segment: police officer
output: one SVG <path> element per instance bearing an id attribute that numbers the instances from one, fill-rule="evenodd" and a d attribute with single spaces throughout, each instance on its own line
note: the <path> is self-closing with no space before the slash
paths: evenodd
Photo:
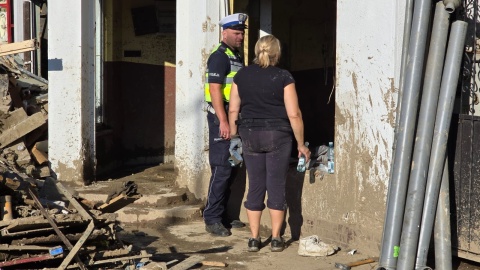
<path id="1" fill-rule="evenodd" d="M 207 201 L 203 214 L 206 227 L 206 231 L 215 236 L 221 236 L 223 237 L 231 235 L 230 231 L 226 228 L 222 222 L 222 218 L 225 214 L 226 193 L 231 179 L 232 167 L 228 160 L 230 156 L 229 148 L 230 146 L 230 129 L 227 114 L 227 109 L 230 96 L 230 91 L 234 76 L 244 65 L 239 52 L 243 45 L 245 24 L 248 15 L 242 13 L 238 13 L 224 17 L 220 22 L 222 29 L 222 40 L 212 52 L 208 59 L 207 64 L 205 91 L 205 98 L 208 110 L 207 114 L 207 118 L 209 129 L 209 159 L 212 175 L 210 179 Z M 230 225 L 232 227 L 242 227 L 246 225 L 238 220 L 234 220 Z"/>

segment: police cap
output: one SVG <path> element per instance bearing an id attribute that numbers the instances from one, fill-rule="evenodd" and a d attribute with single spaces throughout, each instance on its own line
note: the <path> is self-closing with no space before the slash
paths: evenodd
<path id="1" fill-rule="evenodd" d="M 223 29 L 227 29 L 242 30 L 247 28 L 246 24 L 245 23 L 248 17 L 246 14 L 242 13 L 236 13 L 227 16 L 220 20 L 219 24 L 221 25 Z"/>

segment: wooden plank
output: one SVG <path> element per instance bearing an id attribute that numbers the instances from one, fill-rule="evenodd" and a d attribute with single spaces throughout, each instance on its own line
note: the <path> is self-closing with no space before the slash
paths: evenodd
<path id="1" fill-rule="evenodd" d="M 20 138 L 39 127 L 45 123 L 45 117 L 41 111 L 30 116 L 26 119 L 18 123 L 9 129 L 3 132 L 0 136 L 0 147 L 4 147 L 15 141 Z"/>
<path id="2" fill-rule="evenodd" d="M 126 206 L 132 203 L 136 200 L 140 198 L 141 196 L 140 194 L 129 196 L 128 196 L 124 194 L 121 194 L 116 197 L 110 200 L 109 204 L 105 203 L 97 208 L 100 210 L 104 213 L 113 213 Z"/>
<path id="3" fill-rule="evenodd" d="M 3 228 L 11 232 L 17 232 L 27 230 L 31 230 L 40 229 L 44 228 L 49 227 L 49 222 L 42 216 L 33 216 L 31 217 L 21 218 L 17 218 L 11 221 L 0 221 L 0 226 L 7 226 Z M 53 218 L 57 224 L 64 226 L 71 226 L 75 224 L 79 224 L 79 225 L 88 223 L 84 220 L 83 220 L 81 216 L 77 214 L 72 213 L 67 215 L 63 214 L 58 214 L 53 216 Z"/>
<path id="4" fill-rule="evenodd" d="M 2 130 L 7 130 L 13 127 L 18 123 L 28 118 L 28 116 L 23 108 L 19 108 L 9 113 L 7 114 L 9 115 L 2 116 L 1 123 L 2 121 Z"/>
<path id="5" fill-rule="evenodd" d="M 84 245 L 86 241 L 93 231 L 95 227 L 94 222 L 95 221 L 91 220 L 85 231 L 82 236 L 71 249 L 69 247 L 70 251 L 62 263 L 58 268 L 59 270 L 66 269 L 70 263 L 74 257 L 76 261 L 80 268 L 83 269 L 87 270 L 87 269 L 77 254 L 82 246 Z"/>
<path id="6" fill-rule="evenodd" d="M 170 270 L 185 270 L 190 268 L 195 265 L 199 263 L 203 260 L 205 259 L 205 257 L 198 255 L 194 255 L 189 257 L 188 258 L 176 265 L 170 268 Z"/>
<path id="7" fill-rule="evenodd" d="M 19 53 L 24 52 L 32 51 L 37 49 L 39 48 L 39 44 L 36 39 L 32 39 L 28 40 L 19 42 L 3 44 L 0 45 L 0 56 L 2 56 Z"/>
<path id="8" fill-rule="evenodd" d="M 29 188 L 29 193 L 32 198 L 35 202 L 36 206 L 39 208 L 43 215 L 49 222 L 58 236 L 60 237 L 62 241 L 70 251 L 69 253 L 62 263 L 58 269 L 65 269 L 73 258 L 75 258 L 75 260 L 79 266 L 79 268 L 83 270 L 87 270 L 87 269 L 77 254 L 78 250 L 83 244 L 86 239 L 82 241 L 77 241 L 75 248 L 66 237 L 60 230 L 57 226 L 55 222 L 50 216 L 38 199 L 33 191 Z M 94 228 L 93 221 L 91 221 L 86 232 L 82 237 L 82 240 L 86 234 L 90 235 Z"/>
<path id="9" fill-rule="evenodd" d="M 202 265 L 207 266 L 226 267 L 227 267 L 227 263 L 215 261 L 201 261 Z"/>
<path id="10" fill-rule="evenodd" d="M 53 229 L 50 235 L 46 236 L 40 236 L 34 235 L 31 237 L 25 237 L 11 240 L 11 245 L 45 245 L 58 244 L 62 242 L 59 236 L 53 233 Z M 89 240 L 94 240 L 98 238 L 103 240 L 108 236 L 104 228 L 100 230 L 94 230 L 90 236 L 89 235 Z M 65 234 L 65 235 L 69 241 L 74 242 L 78 241 L 83 235 L 83 233 L 73 233 L 69 234 Z"/>
<path id="11" fill-rule="evenodd" d="M 40 165 L 42 165 L 48 162 L 48 154 L 43 151 L 38 149 L 37 144 L 35 144 L 31 151 L 31 153 L 36 162 Z"/>
<path id="12" fill-rule="evenodd" d="M 46 246 L 28 245 L 14 245 L 4 244 L 0 244 L 0 250 L 4 251 L 21 250 L 49 250 L 53 248 L 51 247 Z"/>

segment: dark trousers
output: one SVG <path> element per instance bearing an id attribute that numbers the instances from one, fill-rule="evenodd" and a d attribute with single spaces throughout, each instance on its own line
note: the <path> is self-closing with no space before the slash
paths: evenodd
<path id="1" fill-rule="evenodd" d="M 273 131 L 253 130 L 246 128 L 240 126 L 239 133 L 242 139 L 243 153 L 243 157 L 248 174 L 249 186 L 246 200 L 244 204 L 246 209 L 254 211 L 261 211 L 265 208 L 264 199 L 268 192 L 267 207 L 276 210 L 286 210 L 285 189 L 286 180 L 292 144 L 292 134 L 288 131 Z"/>
<path id="2" fill-rule="evenodd" d="M 210 180 L 207 201 L 203 214 L 204 220 L 206 224 L 210 225 L 218 222 L 222 222 L 222 218 L 225 214 L 225 206 L 228 194 L 227 193 L 232 176 L 232 168 L 228 160 L 230 155 L 229 150 L 230 142 L 229 140 L 225 140 L 219 136 L 219 125 L 217 121 L 215 121 L 216 116 L 210 112 L 206 114 L 209 128 L 209 160 L 212 174 Z"/>

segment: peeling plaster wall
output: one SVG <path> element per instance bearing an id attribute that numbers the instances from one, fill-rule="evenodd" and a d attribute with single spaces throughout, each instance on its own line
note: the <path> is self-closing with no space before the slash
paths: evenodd
<path id="1" fill-rule="evenodd" d="M 373 247 L 380 244 L 384 218 L 388 183 L 391 166 L 398 89 L 396 85 L 400 63 L 401 40 L 395 37 L 403 34 L 403 18 L 396 13 L 400 8 L 396 2 L 378 0 L 372 1 L 352 1 L 338 0 L 337 5 L 336 79 L 335 100 L 335 153 L 336 161 L 335 174 L 326 176 L 323 180 L 312 184 L 308 182 L 308 176 L 304 181 L 302 197 L 303 234 L 314 233 L 321 235 L 324 239 L 351 246 L 370 248 L 371 252 L 379 252 Z"/>
<path id="2" fill-rule="evenodd" d="M 203 110 L 204 106 L 204 93 L 205 69 L 206 62 L 212 49 L 220 40 L 218 23 L 221 10 L 219 2 L 203 0 L 201 1 L 177 1 L 177 17 L 176 68 L 176 106 L 175 165 L 178 171 L 177 183 L 181 186 L 185 186 L 198 197 L 205 197 L 208 186 L 210 171 L 208 164 L 208 154 L 206 150 L 208 146 L 208 129 L 206 121 L 206 114 Z"/>

